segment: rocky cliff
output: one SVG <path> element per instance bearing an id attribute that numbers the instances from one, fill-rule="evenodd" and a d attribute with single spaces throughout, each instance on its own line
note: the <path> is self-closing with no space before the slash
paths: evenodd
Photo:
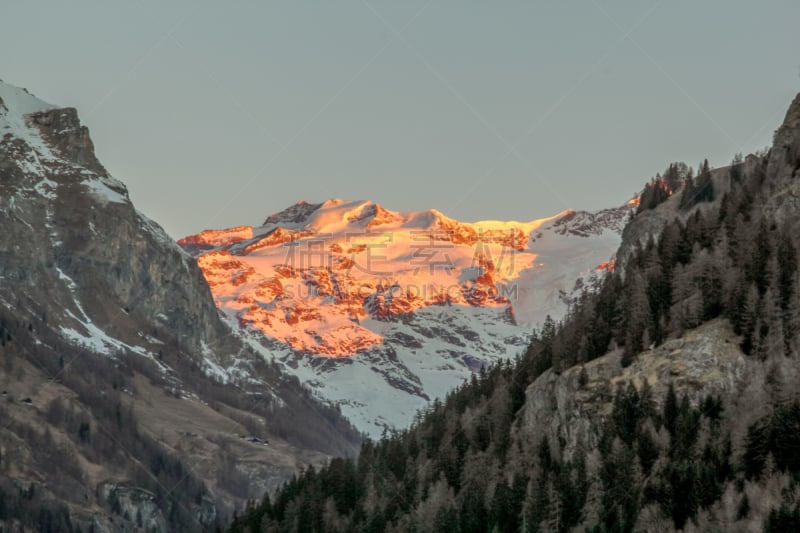
<path id="1" fill-rule="evenodd" d="M 123 184 L 109 175 L 95 156 L 92 141 L 74 109 L 50 106 L 21 89 L 0 82 L 0 342 L 4 425 L 0 429 L 0 501 L 5 502 L 0 520 L 25 529 L 39 530 L 42 520 L 50 520 L 57 531 L 67 527 L 111 531 L 134 529 L 162 531 L 211 527 L 250 497 L 256 497 L 290 477 L 300 465 L 321 461 L 327 454 L 350 454 L 359 437 L 336 412 L 316 403 L 298 383 L 241 343 L 220 318 L 202 271 L 157 225 L 133 207 Z"/>

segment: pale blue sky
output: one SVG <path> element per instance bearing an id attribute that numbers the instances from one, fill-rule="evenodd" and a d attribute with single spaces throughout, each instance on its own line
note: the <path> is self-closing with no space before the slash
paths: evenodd
<path id="1" fill-rule="evenodd" d="M 459 1 L 433 0 L 373 1 L 176 2 L 38 1 L 4 0 L 0 5 L 0 77 L 56 104 L 75 106 L 91 130 L 100 159 L 115 176 L 125 181 L 137 206 L 177 237 L 206 228 L 259 223 L 268 215 L 301 199 L 319 202 L 329 197 L 375 200 L 396 211 L 434 207 L 460 220 L 541 218 L 569 207 L 593 209 L 620 204 L 672 159 L 695 164 L 705 156 L 716 166 L 726 164 L 736 151 L 749 152 L 766 146 L 800 84 L 800 3 L 795 0 L 747 1 Z"/>

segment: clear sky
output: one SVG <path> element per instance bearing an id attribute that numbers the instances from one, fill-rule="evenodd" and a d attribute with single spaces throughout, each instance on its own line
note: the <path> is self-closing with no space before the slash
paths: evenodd
<path id="1" fill-rule="evenodd" d="M 219 2 L 201 1 L 1 1 L 0 77 L 53 103 L 77 107 L 84 123 L 90 127 L 101 162 L 128 186 L 135 204 L 177 238 L 206 228 L 260 223 L 268 215 L 302 199 L 318 202 L 330 197 L 373 200 L 395 210 L 434 208 L 460 220 L 542 218 L 569 207 L 594 209 L 620 204 L 673 159 L 695 164 L 706 156 L 715 167 L 726 164 L 737 151 L 748 152 L 767 146 L 792 97 L 800 88 L 800 3 L 795 0 L 746 1 L 732 0 L 528 1 L 427 0 Z"/>

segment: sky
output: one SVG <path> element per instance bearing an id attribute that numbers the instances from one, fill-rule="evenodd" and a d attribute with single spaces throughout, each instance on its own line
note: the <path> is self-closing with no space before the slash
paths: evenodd
<path id="1" fill-rule="evenodd" d="M 113 175 L 127 184 L 133 203 L 177 238 L 209 228 L 260 224 L 269 215 L 301 200 L 320 202 L 328 198 L 369 199 L 399 212 L 432 208 L 463 221 L 495 219 L 533 220 L 568 209 L 598 209 L 622 204 L 672 160 L 725 166 L 736 152 L 748 153 L 768 146 L 793 96 L 800 90 L 800 1 L 579 0 L 563 2 L 447 0 L 235 1 L 1 1 L 0 80 L 26 88 L 49 103 L 75 107 L 91 132 L 99 158 Z"/>

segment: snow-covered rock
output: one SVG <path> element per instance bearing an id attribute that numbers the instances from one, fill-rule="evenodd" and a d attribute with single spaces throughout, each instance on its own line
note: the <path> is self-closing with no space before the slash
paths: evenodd
<path id="1" fill-rule="evenodd" d="M 594 213 L 569 210 L 547 218 L 526 222 L 504 221 L 459 222 L 435 210 L 397 213 L 373 202 L 332 199 L 322 203 L 301 202 L 267 218 L 262 226 L 241 226 L 225 230 L 207 230 L 179 241 L 186 251 L 195 255 L 220 309 L 242 337 L 297 376 L 323 400 L 339 406 L 358 428 L 376 437 L 386 428 L 407 426 L 426 402 L 445 394 L 486 364 L 517 356 L 526 347 L 531 330 L 548 315 L 559 317 L 565 312 L 571 296 L 613 267 L 613 258 L 621 239 L 622 228 L 636 202 Z"/>

